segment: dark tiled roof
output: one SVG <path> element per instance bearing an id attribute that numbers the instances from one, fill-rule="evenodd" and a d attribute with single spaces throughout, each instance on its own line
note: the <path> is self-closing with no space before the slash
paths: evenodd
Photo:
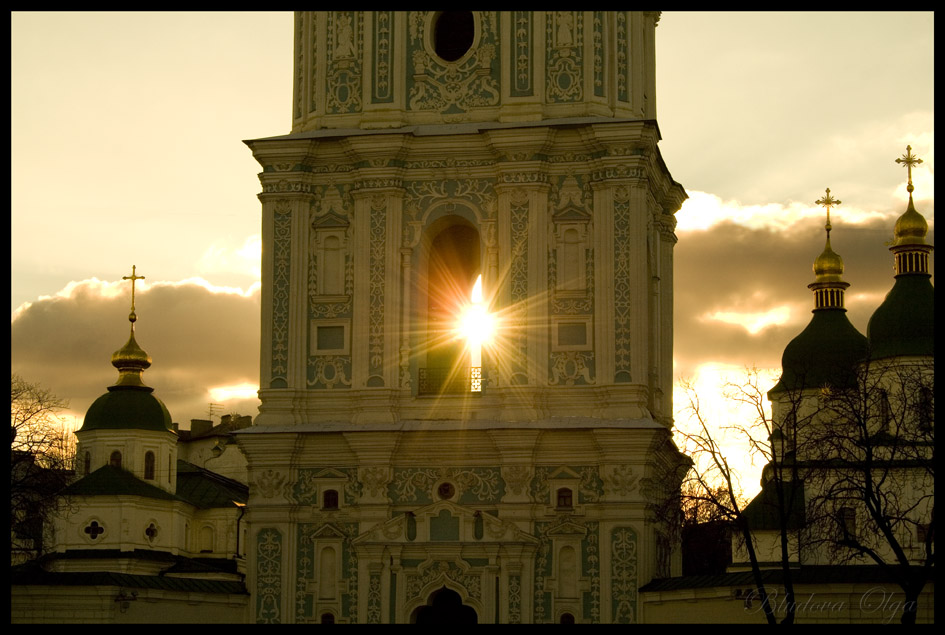
<path id="1" fill-rule="evenodd" d="M 222 594 L 248 594 L 243 582 L 171 577 L 156 575 L 141 575 L 107 572 L 51 572 L 46 570 L 35 561 L 13 569 L 11 573 L 11 585 L 77 586 L 116 586 L 133 589 L 160 589 L 172 591 L 213 593 Z"/>
<path id="2" fill-rule="evenodd" d="M 111 495 L 131 495 L 154 499 L 171 500 L 180 500 L 179 497 L 135 477 L 131 472 L 109 465 L 105 465 L 67 487 L 61 494 L 66 495 L 88 496 Z"/>
<path id="3" fill-rule="evenodd" d="M 780 518 L 777 489 L 777 483 L 774 479 L 764 484 L 762 490 L 749 504 L 743 511 L 743 518 L 748 521 L 749 527 L 753 530 L 780 530 Z M 805 509 L 804 486 L 802 481 L 782 482 L 784 502 L 787 514 L 786 523 L 786 529 L 797 529 L 805 526 L 806 522 Z"/>
<path id="4" fill-rule="evenodd" d="M 177 494 L 179 498 L 199 508 L 234 507 L 233 502 L 246 503 L 248 499 L 248 487 L 243 484 L 182 460 L 178 460 L 177 469 Z"/>

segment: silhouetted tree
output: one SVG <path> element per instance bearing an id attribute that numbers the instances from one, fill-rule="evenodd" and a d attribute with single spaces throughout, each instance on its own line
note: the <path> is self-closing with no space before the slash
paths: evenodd
<path id="1" fill-rule="evenodd" d="M 41 555 L 43 550 L 43 534 L 45 519 L 57 504 L 57 494 L 68 482 L 74 473 L 75 444 L 72 432 L 66 429 L 57 414 L 68 404 L 37 384 L 30 383 L 16 374 L 11 374 L 11 472 L 10 491 L 11 513 L 11 559 L 20 561 Z"/>
<path id="2" fill-rule="evenodd" d="M 823 390 L 820 399 L 822 425 L 817 428 L 807 456 L 797 462 L 808 482 L 821 485 L 809 498 L 810 543 L 825 549 L 831 560 L 841 563 L 874 563 L 905 593 L 901 623 L 916 622 L 919 595 L 933 576 L 934 559 L 934 369 L 931 361 L 897 359 L 863 364 L 855 386 L 845 390 Z"/>

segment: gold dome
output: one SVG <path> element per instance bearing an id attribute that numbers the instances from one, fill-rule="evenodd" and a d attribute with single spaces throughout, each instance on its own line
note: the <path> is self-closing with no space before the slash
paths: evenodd
<path id="1" fill-rule="evenodd" d="M 926 220 L 916 210 L 913 203 L 912 194 L 910 193 L 908 206 L 906 212 L 896 221 L 894 232 L 894 246 L 914 244 L 925 244 L 925 240 L 928 230 L 928 225 Z"/>
<path id="2" fill-rule="evenodd" d="M 840 281 L 844 270 L 844 265 L 840 256 L 831 249 L 829 235 L 828 236 L 824 251 L 818 256 L 813 265 L 813 269 L 817 282 L 836 282 Z"/>
<path id="3" fill-rule="evenodd" d="M 152 364 L 151 358 L 137 343 L 134 337 L 133 324 L 129 339 L 124 346 L 112 355 L 111 362 L 119 371 L 119 378 L 116 385 L 123 385 L 144 386 L 140 374 Z"/>

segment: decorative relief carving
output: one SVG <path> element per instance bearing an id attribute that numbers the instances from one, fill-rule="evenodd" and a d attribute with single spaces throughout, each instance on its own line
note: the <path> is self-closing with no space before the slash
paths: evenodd
<path id="1" fill-rule="evenodd" d="M 617 90 L 617 99 L 629 103 L 631 94 L 630 57 L 630 36 L 628 16 L 628 12 L 622 11 L 616 13 L 616 38 Z"/>
<path id="2" fill-rule="evenodd" d="M 358 573 L 358 556 L 351 546 L 351 539 L 359 534 L 359 523 L 324 523 L 318 524 L 298 523 L 296 561 L 296 622 L 301 623 L 314 617 L 311 590 L 312 581 L 317 581 L 314 569 L 315 563 L 315 545 L 320 540 L 326 540 L 341 548 L 341 574 L 338 580 L 341 593 L 341 616 L 350 623 L 357 623 Z"/>
<path id="3" fill-rule="evenodd" d="M 369 467 L 362 470 L 360 474 L 360 478 L 363 488 L 369 496 L 376 497 L 385 496 L 387 491 L 387 485 L 390 481 L 390 476 L 388 468 L 376 467 Z"/>
<path id="4" fill-rule="evenodd" d="M 327 28 L 328 36 L 328 54 L 329 58 L 326 81 L 326 111 L 330 114 L 352 113 L 361 111 L 361 85 L 362 79 L 361 48 L 363 40 L 363 11 L 333 11 L 328 14 Z"/>
<path id="5" fill-rule="evenodd" d="M 631 382 L 630 351 L 631 344 L 630 331 L 631 312 L 630 289 L 631 272 L 630 257 L 630 204 L 628 188 L 620 187 L 614 191 L 614 229 L 613 233 L 614 263 L 614 310 L 615 370 L 614 381 L 620 383 Z"/>
<path id="6" fill-rule="evenodd" d="M 379 381 L 383 387 L 384 359 L 384 312 L 386 265 L 386 230 L 387 206 L 385 197 L 373 197 L 370 212 L 370 264 L 369 303 L 369 334 L 368 338 L 369 358 L 369 373 L 372 377 L 372 381 Z"/>
<path id="7" fill-rule="evenodd" d="M 271 499 L 282 495 L 282 490 L 286 483 L 286 476 L 284 473 L 268 469 L 256 475 L 254 484 L 263 498 Z"/>
<path id="8" fill-rule="evenodd" d="M 509 466 L 502 469 L 502 475 L 505 481 L 508 491 L 516 495 L 520 495 L 526 491 L 531 477 L 531 470 L 526 466 Z"/>
<path id="9" fill-rule="evenodd" d="M 472 468 L 395 468 L 392 480 L 388 486 L 388 496 L 393 504 L 414 503 L 432 503 L 434 499 L 433 495 L 433 486 L 444 480 L 448 480 L 458 486 L 459 492 L 458 502 L 462 504 L 475 503 L 498 503 L 504 492 L 504 482 L 497 467 L 474 467 Z"/>
<path id="10" fill-rule="evenodd" d="M 592 36 L 593 40 L 593 85 L 594 95 L 598 97 L 603 97 L 605 93 L 604 88 L 604 67 L 605 59 L 603 47 L 603 34 L 605 22 L 605 12 L 596 10 L 593 14 L 593 32 Z"/>
<path id="11" fill-rule="evenodd" d="M 511 97 L 529 97 L 534 94 L 534 80 L 532 66 L 532 36 L 534 14 L 530 11 L 512 11 L 512 54 L 508 57 L 512 67 L 510 75 L 512 78 Z"/>
<path id="12" fill-rule="evenodd" d="M 273 265 L 272 284 L 273 288 L 272 311 L 272 324 L 270 370 L 270 388 L 287 388 L 288 326 L 289 279 L 291 252 L 291 206 L 289 202 L 281 199 L 275 203 L 273 214 Z"/>
<path id="13" fill-rule="evenodd" d="M 551 368 L 550 367 L 551 377 L 549 381 L 549 385 L 591 385 L 595 383 L 592 375 L 594 352 L 570 351 L 564 352 L 555 352 L 550 354 Z"/>
<path id="14" fill-rule="evenodd" d="M 381 624 L 381 579 L 380 572 L 376 572 L 372 571 L 369 575 L 369 579 L 367 593 L 367 623 L 372 624 Z"/>
<path id="15" fill-rule="evenodd" d="M 256 540 L 257 561 L 256 568 L 256 591 L 257 603 L 256 607 L 257 623 L 270 624 L 281 623 L 281 576 L 282 536 L 280 532 L 273 528 L 264 528 L 259 531 Z"/>
<path id="16" fill-rule="evenodd" d="M 552 103 L 563 103 L 581 101 L 583 96 L 583 11 L 556 11 L 548 13 L 550 18 L 546 24 L 546 41 L 553 44 L 547 48 L 546 59 L 546 91 L 548 101 Z"/>
<path id="17" fill-rule="evenodd" d="M 597 466 L 565 466 L 568 470 L 580 476 L 580 482 L 577 493 L 577 502 L 582 504 L 593 502 L 598 502 L 603 494 L 603 485 Z M 533 502 L 544 504 L 550 503 L 550 495 L 548 479 L 552 473 L 556 472 L 562 468 L 542 466 L 536 468 L 530 483 L 529 491 Z"/>
<path id="18" fill-rule="evenodd" d="M 442 561 L 432 562 L 415 572 L 405 571 L 405 578 L 406 582 L 405 589 L 406 597 L 412 600 L 420 597 L 421 593 L 433 583 L 444 583 L 449 581 L 465 590 L 468 597 L 477 600 L 481 600 L 482 573 L 468 573 L 464 567 L 456 563 Z"/>
<path id="19" fill-rule="evenodd" d="M 435 111 L 450 115 L 461 115 L 472 108 L 499 105 L 499 91 L 498 70 L 491 68 L 497 53 L 497 12 L 476 12 L 480 17 L 478 45 L 467 55 L 454 62 L 446 62 L 427 49 L 424 41 L 430 38 L 425 32 L 427 27 L 426 12 L 411 12 L 408 17 L 410 28 L 408 43 L 408 109 L 416 111 Z"/>
<path id="20" fill-rule="evenodd" d="M 294 22 L 294 28 L 295 38 L 294 49 L 297 53 L 296 66 L 295 91 L 294 90 L 295 101 L 294 116 L 296 120 L 302 117 L 304 97 L 305 92 L 304 87 L 304 47 L 302 43 L 304 39 L 304 21 L 302 12 L 296 12 Z"/>
<path id="21" fill-rule="evenodd" d="M 553 554 L 554 536 L 565 534 L 583 534 L 581 541 L 581 571 L 579 577 L 586 578 L 589 583 L 590 606 L 585 608 L 584 619 L 593 623 L 600 623 L 601 584 L 599 546 L 599 521 L 583 521 L 566 515 L 552 522 L 535 522 L 535 535 L 540 539 L 535 562 L 534 623 L 547 623 L 553 619 L 552 608 L 552 588 L 548 583 L 548 578 L 552 578 L 556 567 Z"/>
<path id="22" fill-rule="evenodd" d="M 405 220 L 421 220 L 424 213 L 440 202 L 452 199 L 467 201 L 479 212 L 480 220 L 494 219 L 496 211 L 496 197 L 492 181 L 480 179 L 465 179 L 463 180 L 444 180 L 416 181 L 405 183 L 406 194 L 404 204 Z"/>
<path id="23" fill-rule="evenodd" d="M 607 489 L 616 494 L 622 496 L 626 496 L 636 489 L 637 482 L 640 478 L 634 474 L 631 465 L 619 465 L 614 467 L 609 476 L 605 481 Z"/>
<path id="24" fill-rule="evenodd" d="M 618 527 L 611 530 L 611 572 L 613 603 L 613 623 L 635 623 L 635 618 L 637 579 L 636 567 L 637 563 L 637 537 L 633 529 L 628 527 Z"/>
<path id="25" fill-rule="evenodd" d="M 508 579 L 508 623 L 513 624 L 521 624 L 521 619 L 522 585 L 521 580 L 521 576 L 517 575 L 510 575 Z"/>
<path id="26" fill-rule="evenodd" d="M 392 28 L 394 17 L 393 11 L 374 11 L 373 31 L 374 43 L 373 49 L 374 55 L 374 71 L 372 75 L 372 103 L 389 103 L 393 101 L 392 88 L 393 84 L 391 54 L 393 47 L 393 33 Z"/>
<path id="27" fill-rule="evenodd" d="M 337 387 L 349 388 L 351 384 L 350 378 L 351 370 L 351 359 L 349 355 L 324 355 L 315 357 L 308 357 L 308 371 L 307 386 L 317 388 L 331 389 Z"/>

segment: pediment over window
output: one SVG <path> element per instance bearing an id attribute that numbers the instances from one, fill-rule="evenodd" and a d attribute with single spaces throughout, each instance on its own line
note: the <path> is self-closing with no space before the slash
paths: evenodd
<path id="1" fill-rule="evenodd" d="M 312 539 L 343 539 L 347 536 L 337 527 L 330 523 L 326 523 L 317 529 L 311 536 Z"/>
<path id="2" fill-rule="evenodd" d="M 341 216 L 333 212 L 330 212 L 312 221 L 312 229 L 329 229 L 346 228 L 349 226 L 349 222 Z"/>
<path id="3" fill-rule="evenodd" d="M 588 223 L 592 220 L 590 214 L 583 210 L 574 206 L 570 206 L 570 205 L 556 212 L 552 216 L 552 221 L 557 224 L 562 223 Z"/>

